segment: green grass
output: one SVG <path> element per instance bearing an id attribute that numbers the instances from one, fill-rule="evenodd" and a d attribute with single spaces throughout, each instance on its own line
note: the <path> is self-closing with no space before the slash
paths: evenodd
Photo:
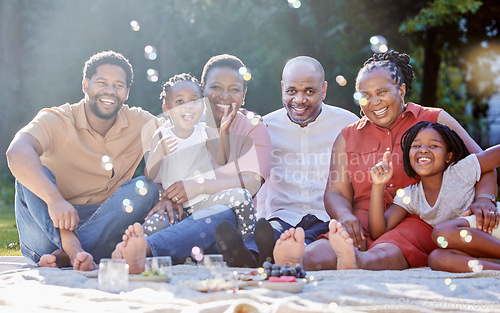
<path id="1" fill-rule="evenodd" d="M 0 256 L 20 256 L 21 254 L 19 244 L 19 238 L 15 220 L 14 209 L 13 205 L 0 205 Z"/>

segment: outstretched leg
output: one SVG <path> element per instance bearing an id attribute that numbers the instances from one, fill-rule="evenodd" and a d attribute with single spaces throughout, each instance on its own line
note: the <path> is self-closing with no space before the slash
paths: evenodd
<path id="1" fill-rule="evenodd" d="M 299 263 L 302 264 L 305 244 L 305 235 L 304 230 L 300 227 L 296 228 L 291 228 L 282 233 L 280 237 L 277 241 L 275 245 L 273 253 L 274 259 L 276 264 L 283 265 L 287 264 L 294 265 Z"/>
<path id="2" fill-rule="evenodd" d="M 356 268 L 372 270 L 399 270 L 408 268 L 409 265 L 402 251 L 395 245 L 391 243 L 380 243 L 372 247 L 370 250 L 362 252 L 353 246 L 352 240 L 341 224 L 335 220 L 330 221 L 329 242 L 325 239 L 320 239 L 311 244 L 306 247 L 304 255 L 304 268 L 307 270 L 348 269 L 352 269 Z"/>
<path id="3" fill-rule="evenodd" d="M 429 256 L 428 262 L 431 269 L 435 270 L 459 273 L 474 272 L 478 272 L 484 270 L 500 270 L 500 264 L 493 262 L 490 260 L 477 258 L 462 251 L 453 249 L 435 249 Z"/>

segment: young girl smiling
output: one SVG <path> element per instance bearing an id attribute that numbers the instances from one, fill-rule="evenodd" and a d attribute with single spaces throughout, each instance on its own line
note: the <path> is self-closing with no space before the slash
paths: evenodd
<path id="1" fill-rule="evenodd" d="M 163 86 L 163 90 L 160 97 L 163 101 L 162 107 L 163 111 L 170 121 L 159 127 L 153 137 L 151 153 L 146 164 L 146 177 L 161 184 L 164 191 L 177 181 L 194 180 L 199 181 L 216 179 L 212 163 L 212 159 L 220 166 L 226 164 L 229 148 L 228 129 L 238 110 L 224 111 L 218 136 L 213 128 L 200 121 L 205 110 L 205 98 L 202 98 L 202 90 L 196 78 L 186 73 L 173 76 Z M 185 211 L 186 217 L 197 211 L 209 206 L 220 204 L 228 206 L 236 212 L 239 230 L 245 238 L 253 232 L 254 213 L 252 197 L 244 188 L 233 188 L 220 191 L 214 195 L 200 194 L 192 198 L 176 197 L 172 199 L 179 213 L 178 220 L 182 220 Z M 154 209 L 147 215 L 144 225 L 145 234 L 149 235 L 169 226 L 169 222 L 163 219 L 164 212 L 156 214 L 158 210 Z M 171 224 L 176 220 L 169 220 Z"/>
<path id="2" fill-rule="evenodd" d="M 392 165 L 390 161 L 390 153 L 386 152 L 383 157 L 383 161 L 375 165 L 370 171 L 373 182 L 369 213 L 370 236 L 377 238 L 400 223 L 409 214 L 416 214 L 429 225 L 434 226 L 441 222 L 459 217 L 470 205 L 474 198 L 474 185 L 480 178 L 482 172 L 490 171 L 500 164 L 500 146 L 496 146 L 477 154 L 470 154 L 462 140 L 455 132 L 443 124 L 426 122 L 420 122 L 405 132 L 401 140 L 402 144 L 404 168 L 407 175 L 412 178 L 419 176 L 421 181 L 398 191 L 393 204 L 384 212 L 382 198 L 385 185 L 393 175 Z M 485 224 L 489 233 L 496 225 L 488 220 Z"/>
<path id="3" fill-rule="evenodd" d="M 402 144 L 404 168 L 406 173 L 410 178 L 419 176 L 421 181 L 398 191 L 393 203 L 384 213 L 383 200 L 383 192 L 385 185 L 394 174 L 389 151 L 384 154 L 383 161 L 374 166 L 370 171 L 373 182 L 369 213 L 369 225 L 370 234 L 373 238 L 377 238 L 400 223 L 409 214 L 418 214 L 420 218 L 433 227 L 442 222 L 453 220 L 463 215 L 474 199 L 474 187 L 482 173 L 490 171 L 500 165 L 500 145 L 492 147 L 483 152 L 475 154 L 470 154 L 462 140 L 455 132 L 443 124 L 426 122 L 420 122 L 405 132 L 401 140 Z M 498 211 L 492 211 L 483 218 L 483 232 L 487 237 L 493 234 L 498 236 Z M 461 227 L 467 227 L 476 230 L 476 216 L 472 215 L 457 222 Z M 433 235 L 436 241 L 440 236 L 435 234 L 436 230 Z M 453 236 L 448 233 L 448 239 Z M 500 248 L 500 241 L 496 240 Z"/>

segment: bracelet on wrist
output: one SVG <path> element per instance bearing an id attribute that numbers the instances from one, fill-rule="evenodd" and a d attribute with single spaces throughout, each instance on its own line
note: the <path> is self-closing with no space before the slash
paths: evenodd
<path id="1" fill-rule="evenodd" d="M 490 200 L 496 205 L 496 197 L 494 195 L 486 193 L 480 193 L 481 194 L 477 194 L 475 197 L 476 201 L 479 198 L 486 198 Z"/>

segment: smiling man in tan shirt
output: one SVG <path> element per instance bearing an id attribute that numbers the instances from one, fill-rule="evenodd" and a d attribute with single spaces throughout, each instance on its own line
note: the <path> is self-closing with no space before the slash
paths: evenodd
<path id="1" fill-rule="evenodd" d="M 148 144 L 143 142 L 142 138 L 149 138 L 148 125 L 154 130 L 155 117 L 142 109 L 125 105 L 133 79 L 132 65 L 121 54 L 111 51 L 95 54 L 84 65 L 82 87 L 85 97 L 77 103 L 42 109 L 33 120 L 16 134 L 6 153 L 9 166 L 16 179 L 16 197 L 15 207 L 22 254 L 43 266 L 54 267 L 70 265 L 79 270 L 91 270 L 96 268 L 96 263 L 99 259 L 110 256 L 113 249 L 120 240 L 125 228 L 132 223 L 143 219 L 158 199 L 158 190 L 155 184 L 140 176 L 131 180 Z"/>

